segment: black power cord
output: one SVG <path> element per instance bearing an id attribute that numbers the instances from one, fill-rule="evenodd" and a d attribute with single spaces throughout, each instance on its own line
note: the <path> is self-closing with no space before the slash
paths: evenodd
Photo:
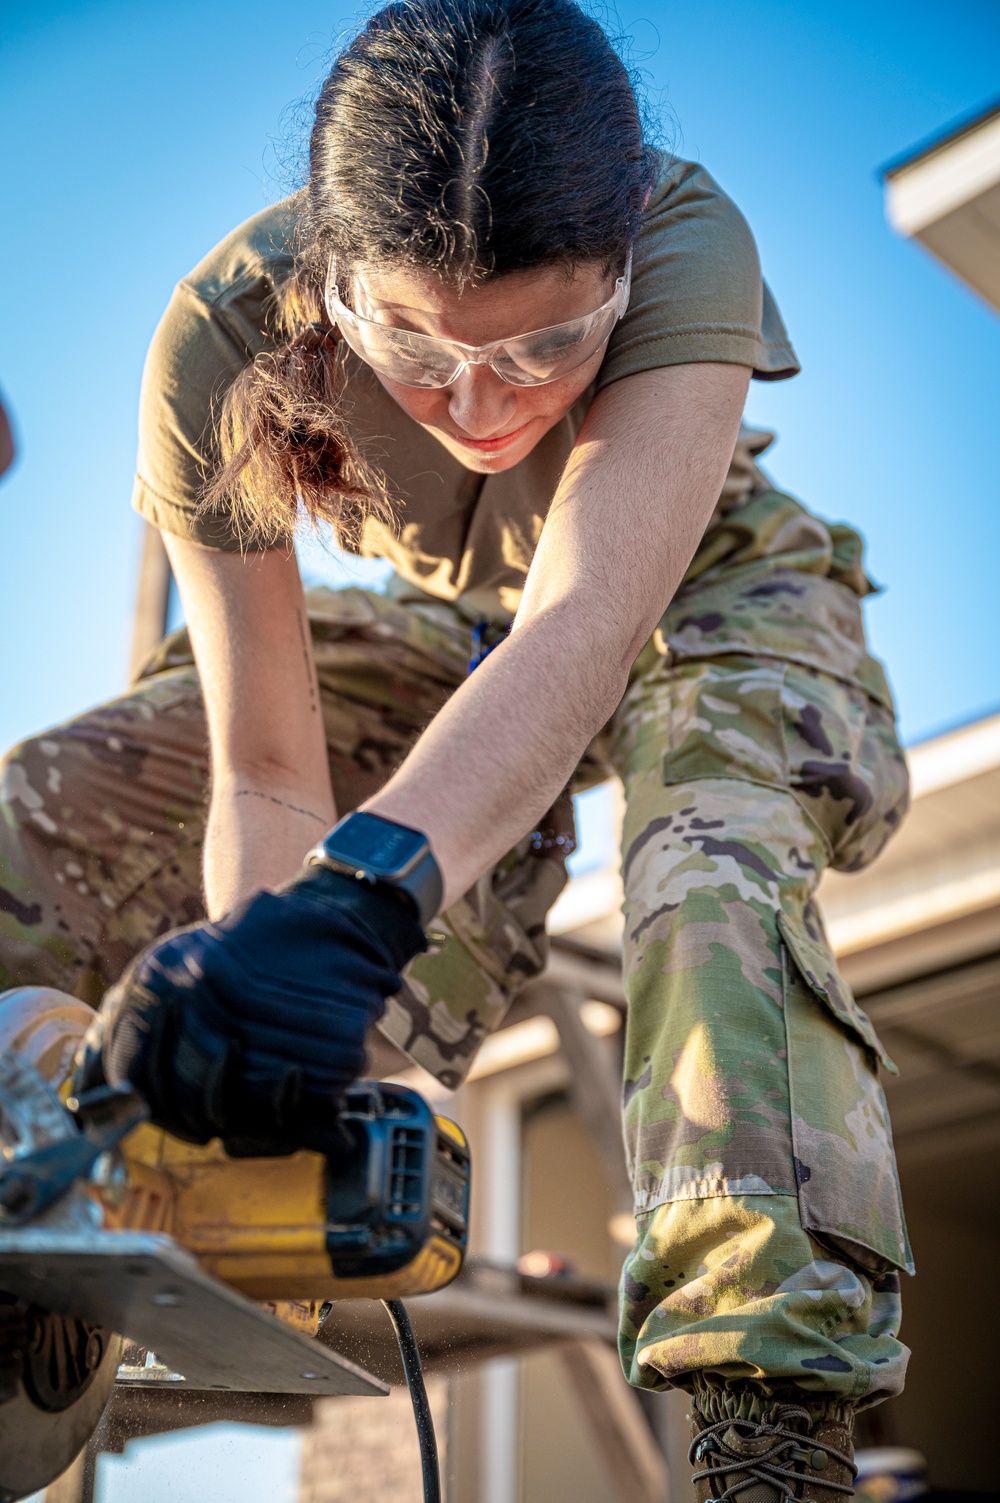
<path id="1" fill-rule="evenodd" d="M 408 1314 L 401 1300 L 382 1300 L 383 1304 L 391 1320 L 398 1344 L 414 1414 L 420 1450 L 424 1497 L 425 1503 L 441 1503 L 442 1498 L 437 1444 L 432 1415 L 426 1393 L 419 1350 Z"/>

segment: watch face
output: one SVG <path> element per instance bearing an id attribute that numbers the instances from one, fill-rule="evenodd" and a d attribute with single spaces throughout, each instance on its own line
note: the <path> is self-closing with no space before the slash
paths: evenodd
<path id="1" fill-rule="evenodd" d="M 427 849 L 426 839 L 421 833 L 363 812 L 358 812 L 349 816 L 342 825 L 334 830 L 324 843 L 328 854 L 346 864 L 356 863 L 374 874 L 388 877 L 404 874 Z"/>

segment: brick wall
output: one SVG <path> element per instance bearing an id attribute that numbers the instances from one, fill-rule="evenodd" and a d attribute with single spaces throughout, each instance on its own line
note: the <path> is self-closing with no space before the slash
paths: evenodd
<path id="1" fill-rule="evenodd" d="M 422 1503 L 421 1473 L 415 1423 L 406 1387 L 395 1387 L 387 1398 L 336 1398 L 317 1401 L 313 1424 L 304 1434 L 299 1503 Z M 447 1401 L 447 1382 L 430 1378 L 427 1384 L 444 1472 Z"/>

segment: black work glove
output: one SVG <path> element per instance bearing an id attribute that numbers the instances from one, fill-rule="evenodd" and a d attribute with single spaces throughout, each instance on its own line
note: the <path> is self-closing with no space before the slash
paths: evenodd
<path id="1" fill-rule="evenodd" d="M 401 989 L 401 970 L 427 943 L 408 899 L 318 866 L 310 866 L 279 892 L 260 892 L 219 922 L 204 922 L 170 933 L 137 956 L 104 1000 L 78 1072 L 77 1090 L 96 1083 L 96 1065 L 111 1085 L 131 1084 L 146 1101 L 154 1123 L 186 1141 L 204 1143 L 218 1136 L 232 1155 L 288 1153 L 302 1147 L 329 1149 L 336 1138 L 337 1097 L 363 1070 L 366 1032 L 383 1011 L 386 998 Z"/>

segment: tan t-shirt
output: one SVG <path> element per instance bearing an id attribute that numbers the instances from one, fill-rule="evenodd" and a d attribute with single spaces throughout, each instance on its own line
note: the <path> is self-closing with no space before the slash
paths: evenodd
<path id="1" fill-rule="evenodd" d="M 468 471 L 393 401 L 364 364 L 349 354 L 344 401 L 348 425 L 368 457 L 384 471 L 398 517 L 398 528 L 367 522 L 359 552 L 390 560 L 404 580 L 440 598 L 463 601 L 482 615 L 501 618 L 514 611 L 556 485 L 594 393 L 621 377 L 656 367 L 693 362 L 724 362 L 750 366 L 758 379 L 784 379 L 800 369 L 776 306 L 761 276 L 755 241 L 741 213 L 702 167 L 665 156 L 636 247 L 630 306 L 613 334 L 595 383 L 525 459 L 507 472 L 486 476 Z M 133 504 L 155 526 L 213 548 L 236 551 L 241 545 L 224 511 L 207 512 L 199 506 L 205 482 L 217 462 L 213 416 L 240 369 L 275 342 L 268 320 L 268 299 L 292 267 L 291 245 L 297 201 L 294 196 L 253 217 L 227 237 L 178 285 L 153 339 L 145 367 L 141 397 L 138 471 Z"/>

